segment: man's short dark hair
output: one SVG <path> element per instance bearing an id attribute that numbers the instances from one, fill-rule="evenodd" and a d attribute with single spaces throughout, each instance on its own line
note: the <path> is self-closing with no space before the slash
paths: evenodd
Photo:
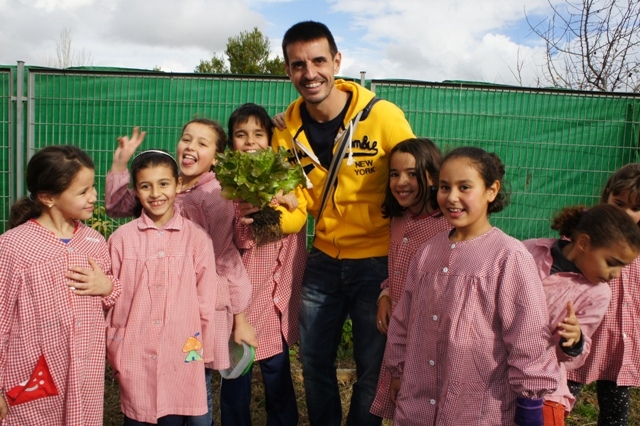
<path id="1" fill-rule="evenodd" d="M 307 42 L 325 38 L 328 42 L 332 58 L 338 53 L 338 49 L 332 34 L 326 25 L 319 22 L 311 21 L 303 21 L 294 25 L 287 30 L 283 38 L 282 45 L 284 60 L 287 65 L 289 61 L 286 49 L 288 45 L 298 42 Z"/>

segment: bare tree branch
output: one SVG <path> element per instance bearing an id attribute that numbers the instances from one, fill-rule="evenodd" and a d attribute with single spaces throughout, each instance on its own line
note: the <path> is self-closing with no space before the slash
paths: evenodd
<path id="1" fill-rule="evenodd" d="M 56 59 L 49 58 L 47 61 L 47 66 L 62 69 L 75 66 L 84 66 L 92 64 L 92 60 L 91 53 L 89 52 L 83 47 L 80 52 L 74 52 L 71 47 L 72 43 L 72 38 L 71 31 L 67 28 L 63 28 L 59 35 L 59 39 L 56 44 Z"/>
<path id="2" fill-rule="evenodd" d="M 640 84 L 640 0 L 564 0 L 555 4 L 548 0 L 552 13 L 550 17 L 539 22 L 532 22 L 527 15 L 527 22 L 533 33 L 545 42 L 545 60 L 542 79 L 553 86 L 596 91 L 638 91 Z"/>
<path id="3" fill-rule="evenodd" d="M 516 80 L 520 86 L 523 86 L 523 78 L 522 73 L 524 65 L 524 60 L 520 58 L 520 49 L 518 48 L 517 52 L 515 70 L 513 70 L 510 65 L 508 67 L 512 75 Z"/>

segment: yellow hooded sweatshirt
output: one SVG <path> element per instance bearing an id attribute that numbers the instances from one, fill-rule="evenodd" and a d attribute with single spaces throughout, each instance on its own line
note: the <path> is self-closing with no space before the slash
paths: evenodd
<path id="1" fill-rule="evenodd" d="M 322 214 L 318 218 L 324 185 L 329 171 L 321 165 L 309 144 L 302 126 L 300 107 L 304 100 L 300 97 L 290 105 L 285 116 L 287 128 L 282 131 L 276 130 L 273 139 L 274 148 L 284 147 L 288 152 L 289 162 L 300 162 L 309 180 L 307 187 L 302 190 L 307 201 L 307 209 L 316 221 L 314 247 L 332 257 L 342 259 L 358 259 L 388 255 L 389 243 L 389 220 L 382 217 L 381 209 L 388 177 L 388 153 L 398 143 L 406 139 L 415 137 L 402 111 L 396 105 L 381 99 L 356 123 L 350 123 L 367 105 L 374 97 L 374 93 L 357 84 L 338 79 L 334 89 L 351 92 L 351 101 L 343 123 L 345 130 L 350 125 L 355 127 L 350 145 L 347 149 L 339 169 L 334 191 L 330 191 Z M 335 141 L 341 141 L 341 131 Z M 335 155 L 338 143 L 336 143 L 333 151 Z"/>

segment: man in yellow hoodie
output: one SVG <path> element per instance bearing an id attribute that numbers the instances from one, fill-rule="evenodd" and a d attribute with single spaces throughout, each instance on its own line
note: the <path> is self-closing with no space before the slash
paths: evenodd
<path id="1" fill-rule="evenodd" d="M 303 190 L 309 212 L 316 220 L 315 238 L 304 275 L 300 316 L 301 345 L 300 350 L 308 411 L 311 425 L 340 426 L 342 413 L 335 368 L 335 360 L 344 322 L 348 314 L 353 324 L 354 354 L 358 376 L 353 391 L 347 424 L 355 426 L 381 425 L 381 419 L 369 413 L 375 394 L 386 339 L 376 328 L 377 299 L 381 283 L 387 276 L 387 258 L 389 242 L 389 221 L 382 217 L 381 208 L 388 175 L 388 153 L 396 143 L 415 136 L 402 111 L 392 103 L 376 98 L 372 92 L 355 83 L 333 79 L 340 69 L 341 57 L 331 32 L 324 24 L 307 20 L 294 25 L 286 33 L 282 42 L 286 72 L 301 96 L 287 108 L 285 115 L 286 129 L 275 132 L 273 146 L 287 149 L 290 162 L 300 162 L 307 177 L 307 185 Z"/>

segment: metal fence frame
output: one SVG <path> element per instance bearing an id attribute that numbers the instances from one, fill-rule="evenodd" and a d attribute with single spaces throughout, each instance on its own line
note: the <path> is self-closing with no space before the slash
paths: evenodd
<path id="1" fill-rule="evenodd" d="M 0 166 L 0 173 L 3 191 L 0 197 L 3 201 L 3 210 L 0 214 L 0 223 L 4 222 L 8 217 L 9 206 L 15 201 L 15 192 L 14 188 L 16 171 L 15 172 L 13 159 L 15 154 L 15 136 L 14 115 L 13 106 L 16 101 L 14 94 L 14 80 L 15 76 L 12 68 L 6 68 L 2 67 L 0 70 L 0 100 L 3 106 L 0 111 L 4 110 L 4 114 L 0 114 L 0 124 L 2 127 L 2 141 L 0 148 L 3 152 L 2 156 L 7 159 Z"/>
<path id="2" fill-rule="evenodd" d="M 83 134 L 94 140 L 93 130 L 105 133 L 95 147 L 79 146 L 92 152 L 97 168 L 96 179 L 99 187 L 103 187 L 107 164 L 118 135 L 127 134 L 134 125 L 150 126 L 150 133 L 156 132 L 154 146 L 174 151 L 176 138 L 186 115 L 178 106 L 194 107 L 192 112 L 218 120 L 224 125 L 230 112 L 240 104 L 249 101 L 263 104 L 271 114 L 284 110 L 297 95 L 286 77 L 263 77 L 230 75 L 178 74 L 147 71 L 108 69 L 76 69 L 60 70 L 25 67 L 21 62 L 16 67 L 0 68 L 0 72 L 8 71 L 11 86 L 9 100 L 9 164 L 4 166 L 9 172 L 10 183 L 9 204 L 24 194 L 24 168 L 31 155 L 43 145 L 68 141 L 70 134 L 82 127 Z M 565 97 L 568 103 L 578 103 L 582 99 L 602 99 L 607 104 L 623 100 L 632 104 L 630 116 L 619 119 L 628 121 L 632 136 L 625 133 L 626 141 L 616 148 L 621 154 L 598 170 L 593 180 L 598 183 L 624 161 L 637 161 L 640 141 L 640 95 L 623 93 L 603 94 L 599 93 L 525 88 L 458 82 L 432 83 L 396 80 L 372 80 L 364 83 L 380 96 L 395 103 L 404 110 L 417 135 L 432 138 L 437 143 L 450 148 L 463 143 L 463 139 L 446 133 L 454 134 L 457 123 L 473 123 L 475 129 L 483 120 L 489 123 L 497 114 L 490 108 L 482 112 L 471 111 L 468 99 L 497 97 L 492 108 L 505 110 L 498 97 L 502 94 L 509 100 L 515 96 L 526 100 L 530 94 L 533 103 L 553 97 Z M 551 233 L 546 223 L 552 210 L 561 204 L 579 201 L 589 203 L 597 201 L 597 189 L 585 190 L 575 196 L 559 193 L 558 199 L 538 211 L 538 217 L 529 217 L 523 212 L 522 198 L 538 196 L 532 188 L 528 194 L 517 187 L 515 214 L 496 215 L 496 224 L 509 226 L 509 220 L 536 221 L 535 225 L 524 225 L 515 237 L 545 236 Z M 73 114 L 69 122 L 54 122 L 66 109 L 75 108 L 74 103 L 90 110 L 103 111 L 116 104 L 131 105 L 132 116 L 119 115 L 117 122 L 107 123 L 89 112 Z M 172 104 L 181 111 L 182 118 L 149 118 L 149 123 L 138 122 L 144 114 L 154 115 L 154 110 Z M 470 143 L 487 147 L 496 141 L 517 145 L 521 143 L 536 144 L 535 138 L 524 136 L 502 141 L 497 137 L 490 141 L 479 138 Z M 130 79 L 129 85 L 114 83 L 94 98 L 93 85 L 99 86 L 101 79 L 108 80 Z M 562 169 L 555 174 L 541 174 L 539 168 L 531 171 L 532 176 L 547 179 L 562 178 Z M 431 110 L 427 110 L 427 97 L 434 95 L 448 99 L 446 106 L 432 102 Z M 553 143 L 546 142 L 537 147 L 538 155 L 552 156 L 551 150 Z M 65 96 L 53 94 L 56 84 L 65 85 Z M 226 84 L 231 88 L 229 92 L 218 93 L 213 90 Z M 530 118 L 513 115 L 504 119 L 525 121 Z M 508 164 L 511 173 L 517 174 L 522 167 Z M 438 115 L 444 117 L 445 125 L 438 127 Z M 626 124 L 605 123 L 607 128 L 611 125 L 622 126 Z M 184 93 L 175 88 L 185 85 Z M 571 127 L 573 122 L 570 118 L 565 126 Z M 4 223 L 0 223 L 0 231 L 4 230 Z M 157 98 L 151 98 L 152 91 Z"/>

